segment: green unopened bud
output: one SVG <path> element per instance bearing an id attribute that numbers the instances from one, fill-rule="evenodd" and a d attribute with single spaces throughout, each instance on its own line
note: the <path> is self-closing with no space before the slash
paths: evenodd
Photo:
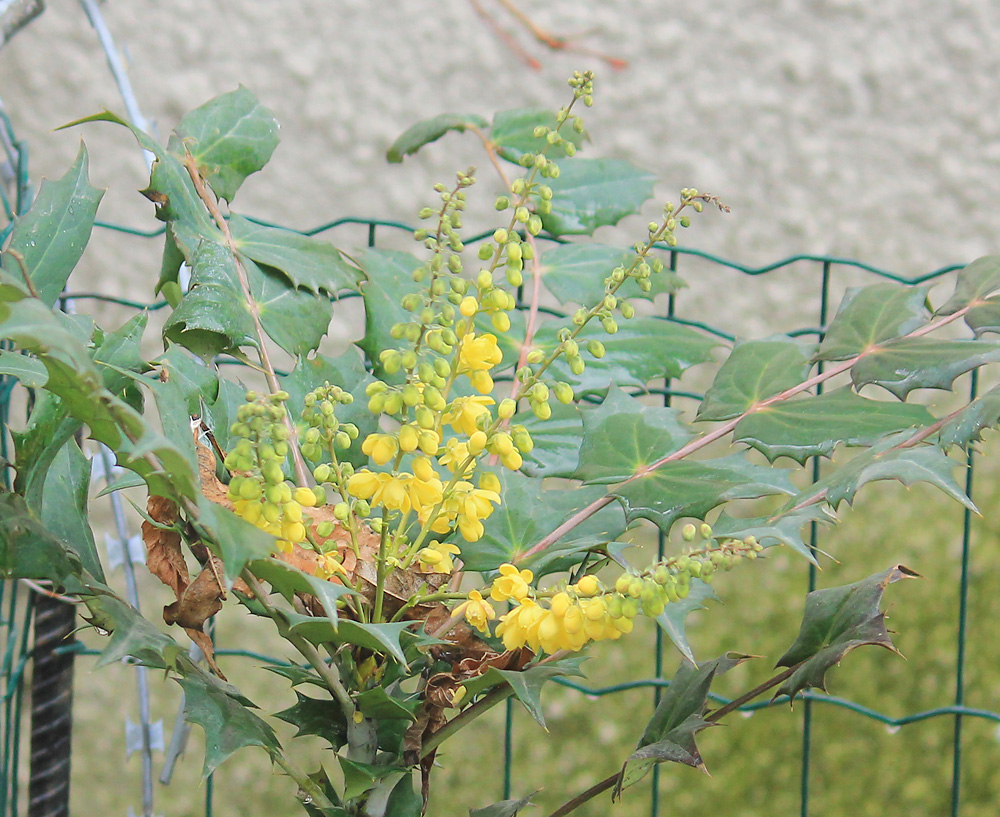
<path id="1" fill-rule="evenodd" d="M 635 310 L 630 302 L 622 300 L 619 305 L 619 310 L 624 319 L 629 319 L 634 318 Z"/>
<path id="2" fill-rule="evenodd" d="M 594 358 L 599 359 L 604 358 L 606 351 L 605 347 L 602 342 L 595 340 L 588 341 L 588 351 Z"/>
<path id="3" fill-rule="evenodd" d="M 586 368 L 586 364 L 582 357 L 577 356 L 569 360 L 568 363 L 571 373 L 575 376 L 581 376 L 584 372 Z"/>
<path id="4" fill-rule="evenodd" d="M 516 411 L 517 405 L 513 399 L 509 398 L 505 398 L 499 403 L 497 410 L 497 414 L 500 419 L 505 420 L 510 419 Z"/>
<path id="5" fill-rule="evenodd" d="M 488 244 L 481 244 L 477 254 L 479 259 L 484 261 L 488 260 L 492 257 L 494 253 L 494 249 Z"/>
<path id="6" fill-rule="evenodd" d="M 574 393 L 572 387 L 568 384 L 564 382 L 558 382 L 553 386 L 553 391 L 557 399 L 564 404 L 568 404 L 572 402 L 574 398 Z"/>
<path id="7" fill-rule="evenodd" d="M 682 528 L 682 539 L 687 542 L 692 542 L 695 538 L 697 534 L 697 529 L 694 524 L 688 523 Z"/>
<path id="8" fill-rule="evenodd" d="M 507 229 L 499 228 L 495 230 L 493 236 L 494 240 L 497 244 L 502 245 L 507 243 L 509 235 Z"/>
<path id="9" fill-rule="evenodd" d="M 713 531 L 712 526 L 706 523 L 702 523 L 699 527 L 699 534 L 702 539 L 708 540 L 712 538 Z"/>
<path id="10" fill-rule="evenodd" d="M 526 224 L 526 229 L 532 236 L 536 236 L 541 232 L 543 224 L 539 215 L 532 215 L 528 220 Z"/>

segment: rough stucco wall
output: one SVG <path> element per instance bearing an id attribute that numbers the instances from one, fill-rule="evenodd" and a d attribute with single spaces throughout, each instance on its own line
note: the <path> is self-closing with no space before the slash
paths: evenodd
<path id="1" fill-rule="evenodd" d="M 560 33 L 593 29 L 585 42 L 631 62 L 621 73 L 579 54 L 552 54 L 530 45 L 545 65 L 537 74 L 526 67 L 480 22 L 468 0 L 374 4 L 368 0 L 288 0 L 282 3 L 119 0 L 103 6 L 111 32 L 131 56 L 131 77 L 144 112 L 165 136 L 181 114 L 215 94 L 245 83 L 275 112 L 282 125 L 282 143 L 267 171 L 246 184 L 235 209 L 303 228 L 346 214 L 412 220 L 434 181 L 450 179 L 454 170 L 484 161 L 475 139 L 453 136 L 400 166 L 386 166 L 383 152 L 401 130 L 420 118 L 448 110 L 492 111 L 531 103 L 556 107 L 566 99 L 565 78 L 574 68 L 593 66 L 599 73 L 597 104 L 586 116 L 596 151 L 629 158 L 661 176 L 660 198 L 685 185 L 720 194 L 733 208 L 732 215 L 701 218 L 688 243 L 748 263 L 763 263 L 794 253 L 838 253 L 911 274 L 997 250 L 996 205 L 1000 195 L 1000 7 L 988 0 L 863 2 L 859 0 L 735 0 L 685 5 L 630 0 L 522 2 L 538 23 Z M 94 184 L 110 187 L 100 217 L 150 227 L 151 207 L 133 192 L 144 184 L 142 158 L 126 133 L 105 125 L 52 133 L 50 128 L 105 107 L 123 109 L 96 39 L 77 2 L 50 0 L 48 11 L 0 52 L 0 95 L 32 150 L 33 175 L 59 175 L 71 161 L 81 134 L 91 148 Z M 158 250 L 103 234 L 93 243 L 77 285 L 145 294 Z M 766 291 L 778 298 L 786 285 L 776 280 Z M 626 238 L 641 232 L 646 219 L 636 219 Z"/>

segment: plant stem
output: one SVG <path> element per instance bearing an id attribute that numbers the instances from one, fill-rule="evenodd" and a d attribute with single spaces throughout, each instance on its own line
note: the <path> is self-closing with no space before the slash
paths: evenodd
<path id="1" fill-rule="evenodd" d="M 384 601 L 385 587 L 385 582 L 387 574 L 387 557 L 388 523 L 387 512 L 383 507 L 382 522 L 376 568 L 376 587 L 374 605 L 371 622 L 378 624 L 381 620 Z"/>
<path id="2" fill-rule="evenodd" d="M 323 810 L 333 810 L 334 805 L 326 796 L 321 787 L 306 774 L 289 762 L 281 752 L 272 750 L 271 755 L 273 760 L 288 776 L 294 780 L 304 794 L 310 799 L 311 803 Z"/>
<path id="3" fill-rule="evenodd" d="M 490 692 L 478 701 L 458 714 L 430 736 L 423 744 L 421 751 L 421 760 L 433 752 L 443 741 L 497 704 L 514 694 L 514 689 L 506 685 Z"/>

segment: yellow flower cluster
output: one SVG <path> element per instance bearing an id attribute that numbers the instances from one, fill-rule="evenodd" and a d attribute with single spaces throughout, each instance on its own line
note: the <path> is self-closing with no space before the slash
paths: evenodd
<path id="1" fill-rule="evenodd" d="M 496 336 L 488 333 L 478 336 L 473 332 L 468 332 L 461 339 L 458 362 L 458 373 L 467 375 L 473 387 L 481 394 L 489 394 L 493 389 L 494 383 L 488 371 L 494 367 L 502 361 L 502 353 L 498 345 Z"/>
<path id="2" fill-rule="evenodd" d="M 266 494 L 262 492 L 256 497 L 246 497 L 254 491 L 247 487 L 252 478 L 245 477 L 232 480 L 227 497 L 233 502 L 234 510 L 240 517 L 277 538 L 277 549 L 283 552 L 291 552 L 294 545 L 306 542 L 306 529 L 303 519 L 303 507 L 314 507 L 317 503 L 317 496 L 312 488 L 292 488 L 287 482 L 268 486 Z M 269 494 L 274 501 L 268 500 Z"/>

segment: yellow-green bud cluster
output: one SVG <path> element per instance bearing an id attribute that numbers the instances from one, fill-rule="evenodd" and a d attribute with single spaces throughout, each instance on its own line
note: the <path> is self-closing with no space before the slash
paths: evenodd
<path id="1" fill-rule="evenodd" d="M 336 405 L 350 405 L 354 399 L 352 394 L 327 382 L 304 396 L 304 407 L 301 417 L 305 425 L 301 430 L 301 452 L 308 461 L 317 462 L 322 459 L 325 453 L 330 453 L 333 457 L 335 449 L 347 450 L 359 435 L 359 429 L 353 423 L 340 423 L 336 416 Z"/>

